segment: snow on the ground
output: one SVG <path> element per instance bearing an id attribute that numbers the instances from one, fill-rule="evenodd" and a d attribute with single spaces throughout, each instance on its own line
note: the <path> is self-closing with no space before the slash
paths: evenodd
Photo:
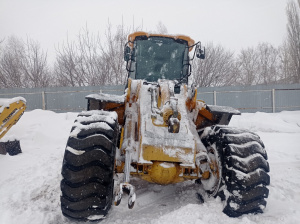
<path id="1" fill-rule="evenodd" d="M 265 144 L 269 156 L 271 183 L 269 187 L 270 193 L 267 206 L 263 214 L 253 215 L 244 215 L 238 218 L 230 218 L 222 213 L 222 203 L 219 198 L 206 198 L 205 203 L 200 204 L 195 196 L 196 190 L 194 185 L 191 181 L 167 186 L 154 185 L 134 178 L 132 182 L 137 188 L 137 199 L 135 207 L 129 211 L 125 197 L 118 207 L 113 206 L 109 215 L 102 223 L 141 223 L 164 224 L 168 223 L 177 224 L 231 223 L 244 223 L 248 224 L 261 223 L 299 223 L 300 215 L 300 111 L 270 114 L 264 113 L 247 113 L 240 116 L 234 116 L 230 125 L 251 130 L 259 134 Z M 26 112 L 20 120 L 6 135 L 7 139 L 15 137 L 21 140 L 22 153 L 16 156 L 0 155 L 0 224 L 44 224 L 76 223 L 62 216 L 60 208 L 60 174 L 63 156 L 67 139 L 77 113 L 56 113 L 49 111 L 35 110 L 30 112 Z"/>

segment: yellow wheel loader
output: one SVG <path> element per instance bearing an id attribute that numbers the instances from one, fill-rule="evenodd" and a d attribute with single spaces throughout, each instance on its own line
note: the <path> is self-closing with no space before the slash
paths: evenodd
<path id="1" fill-rule="evenodd" d="M 88 101 L 88 110 L 79 114 L 72 128 L 65 151 L 62 168 L 61 195 L 61 207 L 63 215 L 77 220 L 100 220 L 106 216 L 114 200 L 115 205 L 119 205 L 124 193 L 128 194 L 128 208 L 133 207 L 137 197 L 134 186 L 130 183 L 130 178 L 134 176 L 159 185 L 173 184 L 189 180 L 195 182 L 195 187 L 200 185 L 206 194 L 210 197 L 220 197 L 224 202 L 223 212 L 229 216 L 234 217 L 249 213 L 260 213 L 265 208 L 268 195 L 268 186 L 270 182 L 267 155 L 262 142 L 257 134 L 227 126 L 232 116 L 241 112 L 229 107 L 208 105 L 203 101 L 197 99 L 197 87 L 188 81 L 191 74 L 191 61 L 196 57 L 205 60 L 205 51 L 200 42 L 196 43 L 188 36 L 176 36 L 136 32 L 128 36 L 128 41 L 124 49 L 124 57 L 128 74 L 128 80 L 124 95 L 120 96 L 104 94 L 93 94 L 86 97 Z M 122 173 L 124 178 L 118 186 L 114 186 L 114 178 L 118 173 Z M 203 194 L 198 196 L 203 199 Z"/>
<path id="2" fill-rule="evenodd" d="M 16 124 L 23 114 L 26 108 L 26 101 L 24 98 L 20 97 L 16 97 L 11 99 L 7 99 L 1 98 L 0 101 L 0 154 L 4 154 L 4 156 L 7 152 L 9 155 L 15 155 L 21 152 L 20 144 L 19 140 L 11 139 L 5 142 L 2 142 L 1 140 L 11 127 L 15 124 Z"/>

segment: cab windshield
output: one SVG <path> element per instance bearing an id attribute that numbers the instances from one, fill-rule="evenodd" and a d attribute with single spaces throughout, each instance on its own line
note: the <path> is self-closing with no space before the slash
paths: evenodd
<path id="1" fill-rule="evenodd" d="M 172 38 L 164 37 L 148 37 L 150 38 L 138 39 L 138 37 L 135 41 L 134 63 L 132 65 L 131 69 L 134 74 L 135 79 L 144 79 L 150 82 L 155 82 L 159 79 L 180 80 L 185 77 L 188 69 L 187 62 L 188 64 L 188 51 L 187 42 L 182 40 L 176 40 Z"/>

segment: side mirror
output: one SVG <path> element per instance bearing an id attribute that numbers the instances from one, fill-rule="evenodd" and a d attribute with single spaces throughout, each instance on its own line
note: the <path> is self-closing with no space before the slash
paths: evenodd
<path id="1" fill-rule="evenodd" d="M 124 52 L 124 59 L 127 63 L 130 59 L 131 51 L 131 48 L 128 46 L 126 46 Z"/>
<path id="2" fill-rule="evenodd" d="M 204 59 L 205 59 L 205 47 L 202 51 L 201 46 L 199 49 L 198 47 L 196 54 L 197 58 Z"/>

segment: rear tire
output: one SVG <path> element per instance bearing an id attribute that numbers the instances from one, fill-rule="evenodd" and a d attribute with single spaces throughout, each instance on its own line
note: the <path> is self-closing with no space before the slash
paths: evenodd
<path id="1" fill-rule="evenodd" d="M 118 130 L 117 115 L 115 112 L 95 111 L 87 111 L 79 114 L 72 128 L 67 144 L 64 156 L 61 174 L 63 178 L 61 182 L 61 208 L 64 216 L 83 221 L 92 220 L 100 220 L 106 216 L 111 207 L 113 196 L 113 179 L 115 155 L 118 136 Z"/>
<path id="2" fill-rule="evenodd" d="M 262 213 L 266 205 L 266 199 L 268 196 L 269 191 L 267 187 L 270 183 L 270 178 L 268 174 L 269 170 L 269 165 L 267 161 L 267 154 L 264 148 L 264 145 L 257 134 L 247 131 L 224 126 L 213 126 L 205 128 L 200 134 L 203 143 L 208 149 L 210 148 L 215 150 L 221 166 L 221 180 L 219 183 L 217 194 L 214 196 L 220 196 L 222 200 L 225 200 L 224 213 L 231 217 L 237 217 L 249 213 Z"/>

